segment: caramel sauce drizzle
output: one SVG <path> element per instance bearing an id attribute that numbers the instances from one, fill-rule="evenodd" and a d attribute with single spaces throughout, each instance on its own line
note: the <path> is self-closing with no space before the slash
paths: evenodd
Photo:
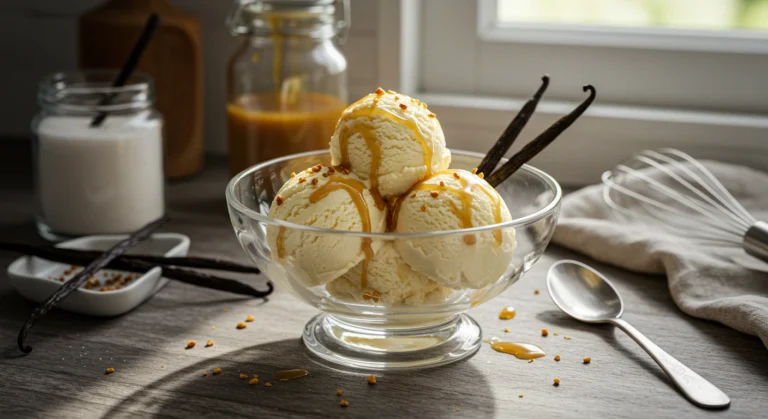
<path id="1" fill-rule="evenodd" d="M 278 256 L 279 259 L 283 259 L 285 255 L 284 246 L 284 236 L 286 231 L 286 227 L 282 226 L 280 226 L 278 232 L 278 234 L 276 240 L 276 244 Z"/>
<path id="2" fill-rule="evenodd" d="M 418 183 L 406 193 L 406 197 L 414 192 L 420 191 L 441 192 L 449 193 L 457 197 L 461 203 L 461 209 L 452 201 L 449 201 L 451 211 L 460 221 L 462 229 L 473 227 L 472 218 L 472 206 L 473 196 L 470 190 L 476 186 L 493 202 L 493 212 L 495 225 L 501 223 L 501 198 L 475 178 L 476 175 L 464 172 L 458 179 L 463 188 L 462 189 L 452 188 L 445 185 L 428 184 L 423 182 Z M 396 229 L 400 207 L 404 198 L 397 202 L 393 211 L 391 222 L 391 231 Z M 493 231 L 497 246 L 501 246 L 502 242 L 502 231 L 498 229 Z M 474 234 L 469 234 L 464 236 L 464 240 L 467 245 L 472 245 L 476 243 L 476 238 Z M 447 174 L 459 173 L 457 170 L 445 170 L 436 173 L 431 177 Z"/>
<path id="3" fill-rule="evenodd" d="M 516 314 L 516 309 L 511 306 L 507 306 L 509 307 L 504 307 L 499 314 L 499 319 L 504 320 L 509 320 L 514 318 Z"/>
<path id="4" fill-rule="evenodd" d="M 371 154 L 370 181 L 370 191 L 374 198 L 376 205 L 379 210 L 383 210 L 386 205 L 378 190 L 378 172 L 381 165 L 381 158 L 382 154 L 381 147 L 373 133 L 365 123 L 358 123 L 351 127 L 346 125 L 339 135 L 339 142 L 341 157 L 342 157 L 341 166 L 347 168 L 352 167 L 349 160 L 348 147 L 349 137 L 356 132 L 362 136 Z"/>
<path id="5" fill-rule="evenodd" d="M 542 348 L 532 344 L 508 342 L 491 342 L 491 348 L 498 352 L 509 354 L 514 356 L 519 359 L 528 360 L 539 358 L 545 356 L 546 354 Z"/>
<path id="6" fill-rule="evenodd" d="M 410 129 L 421 146 L 424 156 L 425 172 L 424 179 L 432 175 L 432 151 L 426 141 L 425 137 L 415 122 L 393 112 L 377 107 L 380 96 L 374 94 L 372 106 L 344 112 L 344 117 L 349 118 L 380 116 L 393 121 Z M 378 173 L 381 163 L 381 147 L 376 138 L 365 123 L 358 123 L 342 130 L 339 136 L 339 143 L 342 162 L 342 166 L 350 168 L 348 149 L 349 138 L 356 132 L 362 135 L 371 154 L 371 163 L 370 172 L 371 190 L 378 194 Z M 367 95 L 347 108 L 351 109 L 372 95 Z"/>
<path id="7" fill-rule="evenodd" d="M 275 372 L 274 377 L 279 381 L 287 381 L 307 376 L 310 374 L 307 370 L 299 369 L 292 369 L 290 370 L 283 370 Z"/>
<path id="8" fill-rule="evenodd" d="M 366 188 L 365 184 L 354 179 L 333 175 L 328 178 L 328 182 L 315 190 L 310 196 L 310 203 L 317 203 L 332 192 L 339 190 L 343 190 L 347 192 L 358 210 L 362 223 L 362 231 L 370 233 L 371 227 L 370 214 L 363 193 Z M 369 238 L 363 238 L 361 248 L 365 256 L 362 267 L 361 284 L 362 288 L 365 288 L 367 284 L 367 270 L 369 261 L 373 258 L 374 254 L 371 246 L 372 240 Z M 280 253 L 278 248 L 278 254 Z"/>

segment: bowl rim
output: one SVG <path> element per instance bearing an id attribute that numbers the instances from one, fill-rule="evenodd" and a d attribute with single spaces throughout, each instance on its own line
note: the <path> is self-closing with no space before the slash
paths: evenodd
<path id="1" fill-rule="evenodd" d="M 244 178 L 261 169 L 284 161 L 319 155 L 330 154 L 329 150 L 325 149 L 293 154 L 266 161 L 250 167 L 237 174 L 228 182 L 225 194 L 228 205 L 244 216 L 265 224 L 316 233 L 335 234 L 356 237 L 368 237 L 382 239 L 436 237 L 450 235 L 476 233 L 507 228 L 512 228 L 524 226 L 540 220 L 548 216 L 557 209 L 563 195 L 561 186 L 552 176 L 542 170 L 527 164 L 523 165 L 520 169 L 538 177 L 551 186 L 555 192 L 553 199 L 542 208 L 533 213 L 507 222 L 463 229 L 446 230 L 431 232 L 417 232 L 405 233 L 385 232 L 379 233 L 336 230 L 303 225 L 272 218 L 249 208 L 237 199 L 234 192 L 235 186 Z M 451 148 L 451 153 L 470 157 L 483 158 L 485 154 Z M 507 159 L 501 159 L 503 163 Z"/>

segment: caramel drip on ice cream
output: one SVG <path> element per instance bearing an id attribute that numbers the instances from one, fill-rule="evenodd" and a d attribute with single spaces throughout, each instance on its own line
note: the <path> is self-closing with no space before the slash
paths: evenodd
<path id="1" fill-rule="evenodd" d="M 445 185 L 429 184 L 422 182 L 417 184 L 406 193 L 405 198 L 398 200 L 393 211 L 391 226 L 392 231 L 396 229 L 401 202 L 408 198 L 411 193 L 418 191 L 442 192 L 449 193 L 458 198 L 461 203 L 461 209 L 453 201 L 449 201 L 451 212 L 459 219 L 462 229 L 473 228 L 472 217 L 472 203 L 473 199 L 472 188 L 476 186 L 490 199 L 493 204 L 494 223 L 497 224 L 501 223 L 501 199 L 495 191 L 488 190 L 475 175 L 467 172 L 460 172 L 456 170 L 446 170 L 434 174 L 432 178 L 439 175 L 460 173 L 458 179 L 463 189 L 452 188 Z M 499 229 L 493 231 L 497 246 L 502 245 L 502 231 Z M 475 244 L 476 238 L 473 233 L 464 236 L 465 243 L 469 245 Z"/>
<path id="2" fill-rule="evenodd" d="M 341 157 L 342 157 L 341 166 L 349 169 L 351 166 L 349 159 L 348 149 L 349 137 L 355 133 L 359 133 L 364 140 L 371 154 L 371 164 L 369 173 L 370 189 L 379 210 L 383 210 L 386 205 L 378 190 L 378 174 L 381 163 L 381 159 L 382 155 L 381 146 L 378 142 L 375 135 L 365 123 L 357 123 L 351 126 L 345 126 L 339 134 L 339 142 Z"/>
<path id="3" fill-rule="evenodd" d="M 491 342 L 491 348 L 498 352 L 500 352 L 512 355 L 519 359 L 528 360 L 539 358 L 545 356 L 546 354 L 542 348 L 532 344 L 507 342 Z"/>
<path id="4" fill-rule="evenodd" d="M 286 227 L 282 226 L 280 226 L 278 232 L 277 238 L 276 240 L 276 244 L 278 256 L 279 259 L 283 259 L 285 255 L 284 246 L 284 236 L 286 231 Z"/>
<path id="5" fill-rule="evenodd" d="M 361 219 L 362 227 L 362 232 L 371 232 L 371 223 L 369 210 L 363 194 L 366 188 L 365 184 L 353 179 L 335 175 L 329 177 L 328 182 L 321 186 L 312 193 L 309 198 L 311 203 L 317 203 L 331 193 L 338 190 L 343 190 L 347 192 L 356 207 Z M 363 237 L 361 247 L 365 257 L 362 267 L 361 284 L 362 288 L 366 288 L 368 263 L 374 256 L 371 245 L 372 239 Z"/>
<path id="6" fill-rule="evenodd" d="M 432 150 L 416 122 L 396 113 L 377 107 L 380 96 L 373 94 L 360 99 L 345 110 L 339 122 L 356 118 L 366 118 L 370 120 L 372 116 L 379 116 L 393 121 L 410 129 L 416 139 L 420 143 L 424 157 L 425 172 L 424 179 L 432 175 Z M 339 135 L 339 144 L 342 162 L 342 166 L 350 168 L 348 149 L 349 137 L 358 132 L 364 139 L 371 154 L 370 180 L 372 190 L 378 190 L 378 173 L 381 162 L 381 147 L 376 137 L 364 121 L 363 123 L 354 123 L 350 126 L 345 127 Z M 354 109 L 371 96 L 373 96 L 372 106 Z"/>

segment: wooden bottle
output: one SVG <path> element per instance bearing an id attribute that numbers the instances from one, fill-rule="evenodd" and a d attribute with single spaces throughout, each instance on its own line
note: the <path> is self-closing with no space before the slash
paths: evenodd
<path id="1" fill-rule="evenodd" d="M 202 57 L 200 26 L 196 19 L 180 11 L 167 0 L 111 0 L 102 6 L 87 12 L 79 18 L 79 64 L 82 69 L 112 68 L 116 69 L 122 66 L 139 36 L 147 19 L 154 12 L 160 16 L 159 25 L 137 68 L 149 74 L 154 78 L 157 95 L 156 106 L 164 120 L 165 154 L 165 170 L 168 177 L 179 178 L 193 175 L 201 169 L 203 162 L 203 90 Z"/>

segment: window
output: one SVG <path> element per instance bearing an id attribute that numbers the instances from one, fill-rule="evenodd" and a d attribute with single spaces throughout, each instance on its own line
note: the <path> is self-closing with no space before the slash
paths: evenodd
<path id="1" fill-rule="evenodd" d="M 484 152 L 538 85 L 541 74 L 549 73 L 553 81 L 522 139 L 520 145 L 568 111 L 584 97 L 581 86 L 590 82 L 598 88 L 598 99 L 582 120 L 534 162 L 569 183 L 597 182 L 600 173 L 638 150 L 668 146 L 681 148 L 699 157 L 714 157 L 747 164 L 768 170 L 768 17 L 768 0 L 414 0 L 388 1 L 380 1 L 381 34 L 395 34 L 398 48 L 389 48 L 394 39 L 380 39 L 381 67 L 378 74 L 398 73 L 397 86 L 429 103 L 436 111 L 452 146 Z"/>
<path id="2" fill-rule="evenodd" d="M 728 30 L 743 30 L 762 31 L 768 29 L 768 0 L 496 0 L 496 17 L 500 23 L 528 23 L 610 27 L 617 28 L 625 27 L 634 28 L 661 28 L 715 31 Z"/>

